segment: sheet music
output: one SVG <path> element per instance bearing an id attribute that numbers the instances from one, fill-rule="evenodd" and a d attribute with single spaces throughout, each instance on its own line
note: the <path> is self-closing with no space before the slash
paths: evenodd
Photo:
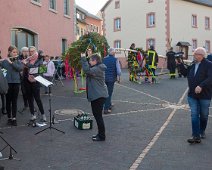
<path id="1" fill-rule="evenodd" d="M 50 87 L 48 86 L 53 85 L 53 83 L 47 80 L 41 76 L 38 76 L 34 78 L 35 80 L 39 82 L 43 85 L 47 87 Z"/>
<path id="2" fill-rule="evenodd" d="M 34 68 L 30 68 L 29 73 L 30 74 L 38 74 L 38 67 Z"/>

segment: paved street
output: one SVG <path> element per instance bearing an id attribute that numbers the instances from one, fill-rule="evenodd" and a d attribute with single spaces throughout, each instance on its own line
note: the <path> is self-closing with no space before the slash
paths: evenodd
<path id="1" fill-rule="evenodd" d="M 15 148 L 18 153 L 13 156 L 21 159 L 21 161 L 9 160 L 0 161 L 0 165 L 4 166 L 6 170 L 108 170 L 126 170 L 130 169 L 149 170 L 212 170 L 212 113 L 210 108 L 210 114 L 207 132 L 206 131 L 207 138 L 203 140 L 201 144 L 195 145 L 190 145 L 186 141 L 191 135 L 190 112 L 187 104 L 186 97 L 187 81 L 183 78 L 170 81 L 166 75 L 159 77 L 159 83 L 154 85 L 148 84 L 138 84 L 129 82 L 126 70 L 123 74 L 121 84 L 116 84 L 113 97 L 114 107 L 111 114 L 104 116 L 107 137 L 105 142 L 93 142 L 90 137 L 95 134 L 97 129 L 95 121 L 93 130 L 78 130 L 73 125 L 74 109 L 79 109 L 91 114 L 91 108 L 86 98 L 86 93 L 76 94 L 73 93 L 73 80 L 63 80 L 65 87 L 62 87 L 59 82 L 53 87 L 52 106 L 52 111 L 56 112 L 55 116 L 60 123 L 53 126 L 59 129 L 65 131 L 65 135 L 54 130 L 48 130 L 35 136 L 34 134 L 43 128 L 41 127 L 29 127 L 26 125 L 30 117 L 29 111 L 22 114 L 17 114 L 18 126 L 10 128 L 6 124 L 6 116 L 3 116 L 0 121 L 0 129 L 4 134 L 2 136 Z M 49 117 L 48 108 L 48 96 L 42 95 L 43 100 L 46 113 Z M 23 107 L 22 97 L 20 94 L 19 99 L 19 108 Z M 8 156 L 9 150 L 7 149 L 2 152 L 4 157 Z M 4 142 L 0 139 L 0 146 L 4 148 Z M 43 95 L 44 89 L 41 90 Z"/>

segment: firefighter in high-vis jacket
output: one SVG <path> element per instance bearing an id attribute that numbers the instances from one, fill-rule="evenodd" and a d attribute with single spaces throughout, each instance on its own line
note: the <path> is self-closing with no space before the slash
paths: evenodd
<path id="1" fill-rule="evenodd" d="M 176 65 L 175 54 L 177 53 L 174 52 L 172 46 L 169 51 L 166 53 L 167 59 L 167 67 L 170 73 L 169 72 L 170 78 L 171 79 L 175 79 L 176 75 Z"/>
<path id="2" fill-rule="evenodd" d="M 156 83 L 155 75 L 155 71 L 157 67 L 158 63 L 158 55 L 156 51 L 154 50 L 154 46 L 151 45 L 149 50 L 147 52 L 148 57 L 147 62 L 148 65 L 151 70 L 152 82 L 152 83 Z"/>

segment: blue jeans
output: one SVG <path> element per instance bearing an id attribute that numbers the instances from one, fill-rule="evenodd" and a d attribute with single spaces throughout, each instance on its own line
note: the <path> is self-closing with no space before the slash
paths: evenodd
<path id="1" fill-rule="evenodd" d="M 111 100 L 114 87 L 115 82 L 105 82 L 107 86 L 108 92 L 109 97 L 107 98 L 106 99 L 104 107 L 104 110 L 108 110 L 111 106 Z"/>
<path id="2" fill-rule="evenodd" d="M 192 136 L 196 137 L 200 137 L 200 134 L 203 134 L 205 131 L 207 126 L 209 111 L 210 104 L 211 100 L 201 99 L 197 99 L 190 97 L 188 97 L 188 102 L 191 110 L 191 114 L 192 132 Z"/>

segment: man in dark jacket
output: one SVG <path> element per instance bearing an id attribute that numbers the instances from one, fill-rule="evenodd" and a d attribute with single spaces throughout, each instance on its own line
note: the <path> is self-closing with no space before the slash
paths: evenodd
<path id="1" fill-rule="evenodd" d="M 169 76 L 170 74 L 170 79 L 175 79 L 176 73 L 175 74 L 176 69 L 176 65 L 175 56 L 176 53 L 174 52 L 172 46 L 169 51 L 168 51 L 166 55 L 167 57 L 167 67 L 170 73 Z"/>
<path id="2" fill-rule="evenodd" d="M 189 88 L 188 97 L 188 102 L 191 109 L 192 134 L 192 138 L 188 139 L 188 143 L 200 143 L 201 141 L 201 137 L 203 140 L 206 136 L 205 137 L 205 132 L 207 125 L 208 120 L 209 110 L 212 94 L 212 63 L 205 59 L 206 54 L 206 50 L 202 47 L 198 47 L 194 52 L 194 55 L 195 63 L 190 66 L 188 73 L 188 84 Z"/>
<path id="3" fill-rule="evenodd" d="M 107 86 L 108 92 L 109 97 L 106 99 L 104 107 L 104 113 L 107 114 L 111 112 L 112 103 L 111 102 L 112 95 L 114 87 L 114 85 L 118 77 L 118 82 L 120 82 L 121 71 L 120 64 L 117 58 L 115 58 L 115 50 L 114 48 L 110 48 L 109 51 L 109 55 L 107 56 L 103 59 L 103 63 L 107 66 L 107 68 L 105 72 L 105 82 Z"/>
<path id="4" fill-rule="evenodd" d="M 212 62 L 212 53 L 208 55 L 207 58 L 208 60 Z"/>

